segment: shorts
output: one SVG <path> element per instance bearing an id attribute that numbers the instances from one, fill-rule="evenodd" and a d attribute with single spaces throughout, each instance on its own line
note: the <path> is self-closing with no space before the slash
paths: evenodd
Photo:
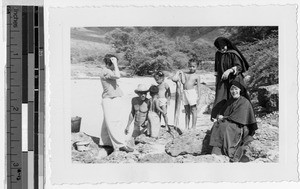
<path id="1" fill-rule="evenodd" d="M 160 107 L 166 105 L 167 105 L 167 99 L 165 98 L 159 98 L 158 101 L 159 101 L 159 105 Z"/>
<path id="2" fill-rule="evenodd" d="M 189 106 L 197 105 L 198 95 L 197 96 L 197 91 L 194 89 L 190 89 L 188 90 L 184 90 L 183 93 L 183 104 L 186 105 L 191 105 Z"/>

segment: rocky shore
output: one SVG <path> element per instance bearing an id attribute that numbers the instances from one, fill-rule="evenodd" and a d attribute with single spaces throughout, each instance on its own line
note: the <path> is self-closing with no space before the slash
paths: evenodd
<path id="1" fill-rule="evenodd" d="M 173 127 L 171 133 L 166 132 L 166 128 L 162 127 L 158 138 L 156 139 L 141 135 L 135 140 L 128 140 L 128 144 L 135 150 L 131 153 L 127 153 L 119 151 L 115 151 L 111 148 L 104 148 L 99 145 L 99 138 L 88 135 L 82 132 L 72 133 L 72 137 L 71 142 L 72 146 L 72 159 L 73 163 L 198 163 L 202 162 L 209 163 L 219 163 L 230 162 L 226 156 L 221 156 L 211 155 L 211 148 L 209 145 L 210 131 L 213 124 L 210 120 L 210 111 L 214 98 L 214 92 L 209 85 L 201 84 L 200 105 L 198 115 L 197 125 L 195 129 L 187 130 L 180 130 Z M 279 162 L 279 123 L 278 103 L 278 86 L 273 87 L 265 87 L 260 90 L 258 95 L 253 103 L 255 106 L 258 125 L 258 129 L 254 136 L 254 140 L 246 146 L 245 154 L 241 161 L 246 162 L 257 163 L 266 162 Z M 184 113 L 180 119 L 184 120 Z M 266 101 L 270 98 L 270 102 Z M 185 128 L 181 126 L 180 128 Z"/>
<path id="2" fill-rule="evenodd" d="M 229 162 L 229 159 L 225 156 L 210 155 L 211 147 L 208 145 L 209 141 L 211 124 L 207 126 L 203 125 L 199 125 L 196 129 L 184 131 L 181 135 L 173 128 L 170 135 L 165 128 L 161 128 L 161 133 L 157 139 L 151 138 L 144 135 L 139 136 L 135 141 L 128 141 L 129 145 L 134 148 L 134 152 L 128 153 L 100 147 L 97 143 L 99 139 L 87 135 L 83 133 L 72 133 L 72 159 L 73 163 L 188 163 L 198 163 L 202 162 L 211 163 L 220 163 Z M 278 119 L 278 111 L 258 119 L 258 126 L 259 128 L 254 136 L 254 141 L 247 145 L 244 157 L 243 156 L 244 161 L 257 163 L 264 162 L 279 162 L 279 131 L 278 124 L 274 122 Z M 89 142 L 85 151 L 79 151 L 75 148 L 77 143 L 82 141 Z M 203 115 L 208 118 L 209 115 Z"/>

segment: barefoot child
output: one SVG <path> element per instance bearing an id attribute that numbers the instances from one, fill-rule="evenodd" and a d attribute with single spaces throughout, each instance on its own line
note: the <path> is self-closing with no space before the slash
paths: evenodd
<path id="1" fill-rule="evenodd" d="M 185 117 L 185 128 L 187 129 L 191 128 L 189 126 L 190 120 L 190 116 L 192 113 L 192 128 L 196 128 L 197 116 L 197 105 L 199 104 L 200 96 L 199 98 L 200 90 L 200 76 L 196 74 L 196 69 L 199 65 L 197 63 L 193 61 L 189 61 L 188 66 L 189 68 L 189 72 L 185 73 L 181 72 L 183 71 L 178 71 L 173 78 L 173 80 L 177 79 L 182 76 L 181 82 L 182 80 L 183 88 L 183 100 L 185 111 L 186 116 Z"/>
<path id="2" fill-rule="evenodd" d="M 150 103 L 150 107 L 148 115 L 148 121 L 149 119 L 148 127 L 147 131 L 149 132 L 147 134 L 152 137 L 157 138 L 159 134 L 159 131 L 161 126 L 160 124 L 160 120 L 159 115 L 164 112 L 163 111 L 159 105 L 158 94 L 159 90 L 157 86 L 153 85 L 149 88 L 150 97 L 151 95 Z"/>
<path id="3" fill-rule="evenodd" d="M 155 73 L 154 78 L 158 85 L 157 86 L 159 90 L 158 95 L 159 107 L 164 111 L 159 115 L 163 115 L 163 116 L 165 123 L 166 128 L 170 131 L 170 128 L 168 124 L 167 109 L 167 104 L 169 104 L 171 95 L 170 88 L 169 86 L 164 80 L 165 77 L 163 72 L 159 71 Z"/>

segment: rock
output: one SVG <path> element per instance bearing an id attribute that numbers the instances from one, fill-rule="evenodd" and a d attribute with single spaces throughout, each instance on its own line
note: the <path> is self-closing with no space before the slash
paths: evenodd
<path id="1" fill-rule="evenodd" d="M 182 132 L 179 128 L 171 127 L 171 132 L 168 132 L 166 128 L 162 128 L 159 135 L 158 139 L 156 139 L 156 142 L 160 144 L 165 144 L 171 141 L 175 138 L 179 136 L 179 135 L 183 133 Z"/>
<path id="2" fill-rule="evenodd" d="M 213 107 L 214 102 L 210 103 L 212 104 L 207 105 L 203 113 L 204 114 L 211 114 Z"/>
<path id="3" fill-rule="evenodd" d="M 135 148 L 138 153 L 144 155 L 142 154 L 147 154 L 151 153 L 154 149 L 153 150 L 153 145 L 149 144 L 144 144 L 140 143 L 136 145 Z"/>
<path id="4" fill-rule="evenodd" d="M 167 154 L 171 155 L 171 156 L 175 157 L 179 155 L 191 154 L 192 155 L 201 155 L 203 146 L 202 148 L 203 141 L 206 135 L 205 134 L 202 130 L 196 129 L 192 129 L 194 130 L 189 130 L 181 135 L 173 139 L 171 142 L 167 143 L 165 149 Z"/>
<path id="5" fill-rule="evenodd" d="M 203 114 L 204 112 L 210 114 L 209 110 L 210 111 L 211 111 L 212 105 L 214 102 L 215 96 L 215 92 L 212 90 L 207 86 L 203 84 L 200 84 L 200 102 L 198 106 L 198 114 Z"/>
<path id="6" fill-rule="evenodd" d="M 72 143 L 78 142 L 82 142 L 84 141 L 89 142 L 93 142 L 92 138 L 84 133 L 83 132 L 80 132 L 76 133 L 72 133 L 71 138 Z"/>
<path id="7" fill-rule="evenodd" d="M 140 158 L 139 162 L 142 163 L 173 163 L 173 158 L 170 156 L 164 153 L 165 154 L 148 154 L 144 156 L 141 158 Z"/>
<path id="8" fill-rule="evenodd" d="M 279 85 L 277 84 L 274 85 L 266 86 L 259 87 L 258 90 L 258 97 L 259 105 L 265 108 L 267 112 L 278 111 L 279 107 Z"/>
<path id="9" fill-rule="evenodd" d="M 220 155 L 216 155 L 212 154 L 210 155 L 199 155 L 201 156 L 185 155 L 176 157 L 176 158 L 175 162 L 178 163 L 229 163 L 229 158 L 226 156 Z"/>
<path id="10" fill-rule="evenodd" d="M 156 139 L 154 138 L 149 137 L 144 134 L 142 134 L 138 136 L 135 138 L 135 144 L 141 143 L 144 144 L 148 143 L 152 143 L 156 141 Z"/>
<path id="11" fill-rule="evenodd" d="M 99 159 L 101 159 L 107 157 L 110 153 L 104 149 L 102 148 L 98 151 L 98 155 L 94 158 Z"/>
<path id="12" fill-rule="evenodd" d="M 138 159 L 136 155 L 132 153 L 128 153 L 121 151 L 114 151 L 113 153 L 108 156 L 101 159 L 95 160 L 95 163 L 134 163 L 138 161 Z"/>
<path id="13" fill-rule="evenodd" d="M 202 150 L 201 154 L 205 155 L 206 154 L 211 154 L 212 150 L 213 147 L 209 145 L 211 133 L 211 130 L 208 130 L 207 129 L 206 134 L 203 140 L 202 146 Z"/>
<path id="14" fill-rule="evenodd" d="M 250 161 L 261 162 L 278 162 L 279 158 L 279 136 L 278 134 L 279 130 L 278 128 L 268 124 L 259 124 L 258 126 L 259 128 L 254 136 L 255 140 L 250 143 L 246 146 L 246 151 L 245 155 L 249 158 Z M 265 123 L 266 120 L 261 121 Z"/>
<path id="15" fill-rule="evenodd" d="M 98 144 L 95 143 L 96 139 L 83 133 L 72 133 L 72 139 L 71 137 L 72 145 L 72 160 L 73 162 L 88 163 L 94 163 L 99 159 L 103 158 L 107 156 L 111 153 L 112 153 L 112 149 L 108 149 L 100 148 Z M 86 151 L 79 152 L 76 148 L 76 147 L 75 143 L 79 143 L 77 142 L 87 142 L 89 143 L 88 147 Z"/>

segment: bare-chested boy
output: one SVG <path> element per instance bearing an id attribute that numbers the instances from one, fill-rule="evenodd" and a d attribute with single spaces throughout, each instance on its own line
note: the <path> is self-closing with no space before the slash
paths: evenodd
<path id="1" fill-rule="evenodd" d="M 159 107 L 164 111 L 160 114 L 164 116 L 163 117 L 165 122 L 166 129 L 167 128 L 169 132 L 170 130 L 170 128 L 168 124 L 167 109 L 167 105 L 169 104 L 171 96 L 170 88 L 168 84 L 164 81 L 165 77 L 163 72 L 159 71 L 154 74 L 154 78 L 158 85 L 157 86 L 159 90 L 158 95 Z"/>
<path id="2" fill-rule="evenodd" d="M 200 92 L 200 76 L 196 74 L 196 70 L 198 66 L 197 62 L 192 61 L 188 62 L 189 72 L 183 73 L 182 71 L 178 71 L 173 78 L 174 82 L 176 80 L 174 78 L 179 79 L 177 78 L 182 77 L 181 82 L 182 80 L 184 92 L 183 93 L 183 100 L 185 111 L 186 116 L 185 117 L 185 128 L 187 129 L 191 128 L 189 126 L 190 120 L 190 116 L 192 113 L 192 128 L 196 128 L 197 116 L 197 105 L 199 104 L 200 98 L 199 96 Z"/>

